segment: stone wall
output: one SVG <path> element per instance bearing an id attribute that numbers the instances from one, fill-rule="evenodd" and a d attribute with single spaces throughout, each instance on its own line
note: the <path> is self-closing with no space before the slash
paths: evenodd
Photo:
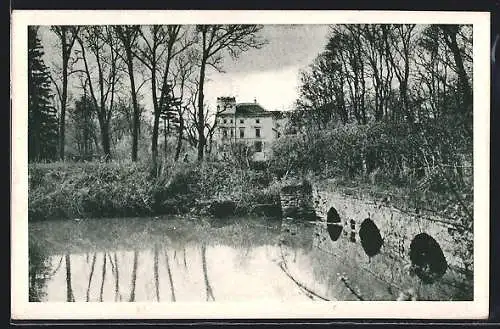
<path id="1" fill-rule="evenodd" d="M 298 183 L 291 183 L 281 188 L 280 195 L 280 202 L 282 210 L 282 216 L 285 218 L 290 217 L 288 218 L 311 220 L 316 220 L 312 194 L 312 186 L 307 182 L 300 182 Z"/>
<path id="2" fill-rule="evenodd" d="M 470 270 L 465 270 L 461 259 L 457 256 L 465 247 L 455 242 L 450 233 L 454 228 L 453 224 L 439 217 L 406 212 L 396 209 L 386 200 L 374 201 L 343 194 L 326 182 L 308 186 L 306 183 L 284 187 L 281 192 L 282 209 L 284 217 L 314 221 L 314 229 L 313 246 L 329 257 L 335 263 L 342 264 L 338 269 L 349 273 L 337 273 L 344 280 L 354 280 L 353 285 L 359 285 L 362 280 L 374 280 L 387 286 L 388 291 L 404 291 L 408 289 L 414 290 L 420 300 L 471 300 L 473 296 L 473 278 Z M 379 289 L 371 295 L 365 297 L 370 300 L 392 299 L 393 293 L 382 293 Z"/>

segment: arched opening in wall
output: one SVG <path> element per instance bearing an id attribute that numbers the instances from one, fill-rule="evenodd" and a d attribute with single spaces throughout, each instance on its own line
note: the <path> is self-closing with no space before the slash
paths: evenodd
<path id="1" fill-rule="evenodd" d="M 342 225 L 339 224 L 341 221 L 340 217 L 338 213 L 334 207 L 331 207 L 327 213 L 327 230 L 332 241 L 337 241 L 339 238 L 341 234 L 343 229 Z"/>
<path id="2" fill-rule="evenodd" d="M 327 223 L 340 223 L 341 221 L 340 217 L 338 213 L 334 207 L 330 207 L 330 208 L 327 213 Z"/>
<path id="3" fill-rule="evenodd" d="M 447 261 L 441 248 L 437 241 L 431 236 L 425 233 L 420 233 L 414 237 L 410 245 L 410 258 L 412 265 L 412 269 L 417 276 L 425 283 L 430 284 L 441 278 L 447 270 Z"/>
<path id="4" fill-rule="evenodd" d="M 366 218 L 360 226 L 359 235 L 362 247 L 367 255 L 371 258 L 377 255 L 380 251 L 383 244 L 383 239 L 381 235 L 380 231 L 375 223 L 370 218 Z"/>

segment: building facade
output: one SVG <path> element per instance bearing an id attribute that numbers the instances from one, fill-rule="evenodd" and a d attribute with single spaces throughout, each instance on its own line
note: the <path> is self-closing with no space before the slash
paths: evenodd
<path id="1" fill-rule="evenodd" d="M 268 159 L 271 154 L 271 146 L 273 141 L 282 136 L 286 122 L 286 117 L 282 111 L 268 111 L 256 102 L 256 100 L 252 103 L 236 103 L 235 97 L 217 97 L 217 103 L 216 130 L 214 138 L 218 158 L 223 158 L 229 155 L 231 151 L 238 143 L 242 143 L 249 147 L 252 151 L 253 160 L 260 161 Z"/>

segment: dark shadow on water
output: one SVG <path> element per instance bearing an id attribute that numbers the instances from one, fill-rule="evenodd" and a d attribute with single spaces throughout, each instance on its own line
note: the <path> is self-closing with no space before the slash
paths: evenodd
<path id="1" fill-rule="evenodd" d="M 327 229 L 330 237 L 333 242 L 334 240 L 334 242 L 338 240 L 341 234 L 343 229 L 342 225 L 337 224 L 333 224 L 327 223 Z"/>

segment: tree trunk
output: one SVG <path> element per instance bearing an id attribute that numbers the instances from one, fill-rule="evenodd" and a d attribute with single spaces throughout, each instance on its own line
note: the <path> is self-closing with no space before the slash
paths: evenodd
<path id="1" fill-rule="evenodd" d="M 155 170 L 157 166 L 158 150 L 159 123 L 160 116 L 156 91 L 156 74 L 154 69 L 151 71 L 152 83 L 153 104 L 154 112 L 153 132 L 152 134 L 152 142 L 151 146 L 152 158 L 154 168 Z M 154 63 L 153 67 L 155 68 L 156 66 Z"/>
<path id="2" fill-rule="evenodd" d="M 206 140 L 205 142 L 204 127 L 204 107 L 203 109 L 204 101 L 204 84 L 206 63 L 206 59 L 204 56 L 201 63 L 200 72 L 199 90 L 198 101 L 198 113 L 197 117 L 198 143 L 197 147 L 198 151 L 198 161 L 203 161 L 204 155 L 204 151 Z"/>
<path id="3" fill-rule="evenodd" d="M 101 138 L 102 147 L 104 155 L 105 155 L 106 161 L 109 161 L 111 158 L 110 141 L 109 122 L 103 119 L 100 119 L 99 122 L 100 126 Z"/>
<path id="4" fill-rule="evenodd" d="M 68 76 L 67 67 L 69 58 L 67 57 L 70 55 L 63 55 L 63 82 L 62 87 L 61 108 L 59 136 L 59 155 L 61 160 L 64 160 L 65 154 L 65 120 L 66 114 L 67 92 Z M 64 48 L 62 52 L 65 52 Z"/>
<path id="5" fill-rule="evenodd" d="M 127 59 L 127 63 L 129 76 L 131 87 L 131 94 L 133 106 L 133 111 L 134 111 L 133 115 L 132 146 L 132 153 L 131 157 L 133 162 L 137 162 L 138 147 L 138 143 L 140 124 L 140 116 L 139 109 L 137 101 L 137 96 L 135 87 L 135 83 L 133 67 L 133 56 L 130 48 L 126 49 Z"/>
<path id="6" fill-rule="evenodd" d="M 182 143 L 184 126 L 184 120 L 182 117 L 182 115 L 180 115 L 179 118 L 179 129 L 177 143 L 175 156 L 175 160 L 176 162 L 179 158 L 182 147 Z"/>
<path id="7" fill-rule="evenodd" d="M 166 158 L 167 150 L 167 136 L 166 123 L 166 119 L 163 120 L 164 132 L 164 158 Z"/>

